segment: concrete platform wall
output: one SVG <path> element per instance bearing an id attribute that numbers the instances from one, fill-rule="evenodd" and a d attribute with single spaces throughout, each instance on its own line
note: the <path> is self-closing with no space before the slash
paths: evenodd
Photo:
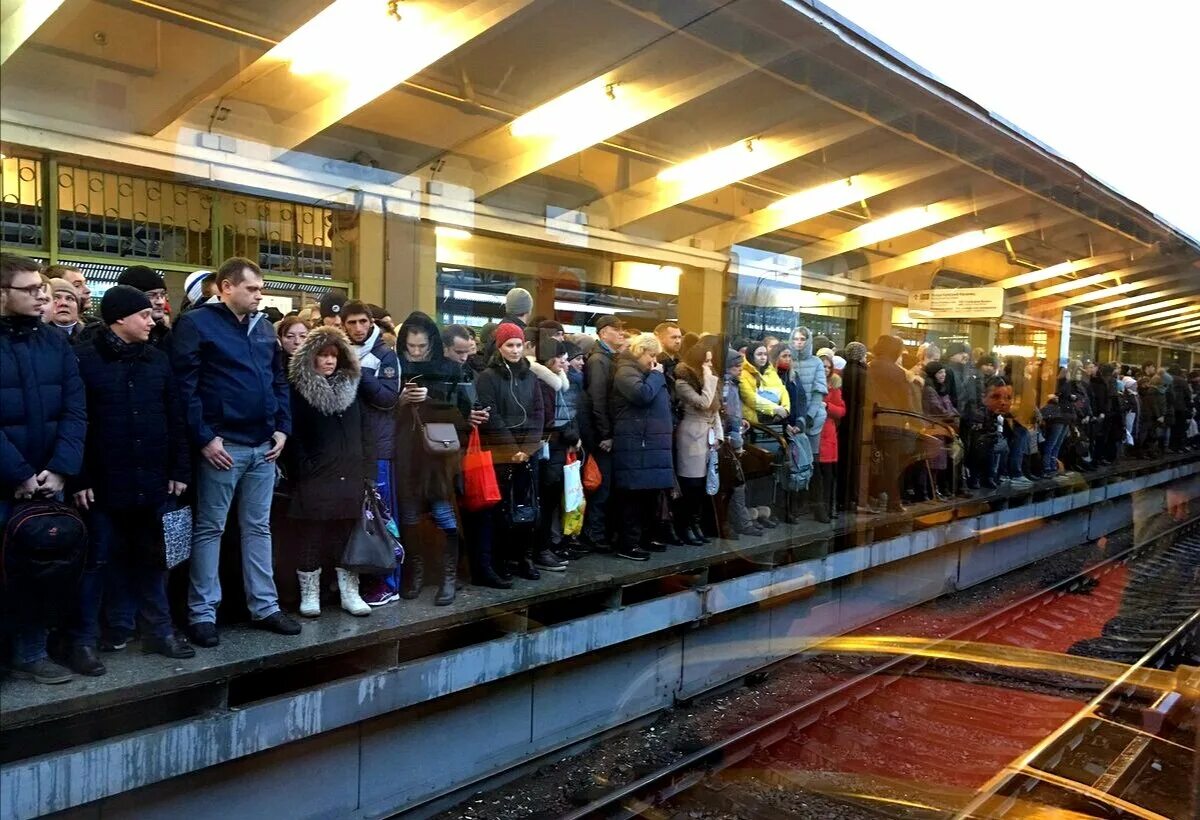
<path id="1" fill-rule="evenodd" d="M 844 632 L 953 589 L 969 586 L 1021 565 L 1139 521 L 1165 507 L 1200 496 L 1200 477 L 1176 469 L 1102 488 L 988 514 L 697 587 L 641 603 L 513 635 L 292 695 L 15 764 L 0 769 L 0 818 L 26 818 L 61 810 L 71 818 L 227 818 L 259 814 L 303 818 L 369 818 L 412 806 L 705 691 L 806 648 L 823 636 Z"/>

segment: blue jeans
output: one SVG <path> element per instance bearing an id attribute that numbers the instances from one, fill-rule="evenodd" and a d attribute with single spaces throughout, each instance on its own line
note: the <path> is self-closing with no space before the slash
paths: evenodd
<path id="1" fill-rule="evenodd" d="M 455 533 L 458 528 L 453 506 L 450 501 L 441 499 L 425 501 L 409 498 L 400 498 L 400 522 L 408 528 L 420 524 L 422 514 L 427 506 L 437 527 L 447 533 Z"/>
<path id="2" fill-rule="evenodd" d="M 1028 450 L 1028 441 L 1029 431 L 1014 421 L 1012 439 L 1009 445 L 1009 450 L 1007 458 L 1007 473 L 1010 478 L 1022 477 L 1024 471 L 1024 457 Z"/>
<path id="3" fill-rule="evenodd" d="M 139 610 L 150 635 L 157 637 L 169 637 L 173 631 L 166 592 L 167 572 L 148 565 L 143 552 L 156 541 L 152 528 L 159 526 L 156 510 L 108 511 L 94 507 L 87 516 L 92 544 L 80 584 L 79 607 L 69 633 L 75 645 L 96 647 L 100 633 L 100 612 L 105 607 L 109 628 L 123 636 L 133 635 L 136 625 L 135 620 Z"/>
<path id="4" fill-rule="evenodd" d="M 46 646 L 48 631 L 44 623 L 40 619 L 22 618 L 23 612 L 5 612 L 4 628 L 11 638 L 13 652 L 12 661 L 17 664 L 34 663 L 47 657 Z M 12 500 L 0 500 L 0 534 L 4 530 L 11 514 Z"/>
<path id="5" fill-rule="evenodd" d="M 1043 467 L 1043 475 L 1052 476 L 1057 472 L 1057 459 L 1067 435 L 1068 428 L 1066 424 L 1049 425 L 1046 431 L 1046 439 L 1042 447 Z"/>
<path id="6" fill-rule="evenodd" d="M 240 529 L 243 579 L 247 605 L 253 619 L 260 620 L 279 611 L 276 588 L 273 576 L 270 513 L 276 470 L 275 464 L 264 459 L 271 446 L 271 441 L 254 447 L 228 442 L 223 445 L 234 463 L 230 470 L 217 470 L 201 456 L 197 472 L 197 504 L 193 529 L 193 548 L 190 567 L 189 623 L 215 623 L 217 609 L 222 595 L 219 578 L 219 563 L 221 540 L 235 493 L 239 496 L 238 521 Z"/>

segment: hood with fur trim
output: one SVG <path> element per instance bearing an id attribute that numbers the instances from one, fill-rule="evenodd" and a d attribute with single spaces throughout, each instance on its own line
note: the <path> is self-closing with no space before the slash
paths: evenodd
<path id="1" fill-rule="evenodd" d="M 531 370 L 536 377 L 556 392 L 567 392 L 570 388 L 570 381 L 567 370 L 560 374 L 556 374 L 544 365 L 538 362 L 531 357 L 526 357 Z"/>
<path id="2" fill-rule="evenodd" d="M 361 376 L 361 369 L 358 357 L 347 338 L 339 327 L 319 327 L 312 330 L 294 353 L 289 363 L 289 380 L 297 392 L 316 410 L 323 415 L 333 415 L 345 411 L 355 400 Z M 338 364 L 332 376 L 325 377 L 318 374 L 315 367 L 315 358 L 319 351 L 332 344 L 338 349 Z"/>

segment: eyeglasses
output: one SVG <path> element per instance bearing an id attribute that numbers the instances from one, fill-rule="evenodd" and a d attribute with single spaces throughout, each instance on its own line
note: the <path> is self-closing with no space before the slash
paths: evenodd
<path id="1" fill-rule="evenodd" d="M 5 289 L 19 291 L 26 293 L 31 298 L 37 298 L 45 294 L 45 285 L 41 284 L 37 284 L 24 287 L 8 286 L 4 286 Z"/>

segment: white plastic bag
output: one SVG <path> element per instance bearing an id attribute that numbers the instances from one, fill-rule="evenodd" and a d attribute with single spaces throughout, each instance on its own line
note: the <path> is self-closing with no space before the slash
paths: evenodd
<path id="1" fill-rule="evenodd" d="M 581 508 L 584 502 L 584 493 L 581 474 L 582 463 L 570 457 L 563 468 L 564 487 L 563 506 L 564 512 L 573 512 Z"/>

